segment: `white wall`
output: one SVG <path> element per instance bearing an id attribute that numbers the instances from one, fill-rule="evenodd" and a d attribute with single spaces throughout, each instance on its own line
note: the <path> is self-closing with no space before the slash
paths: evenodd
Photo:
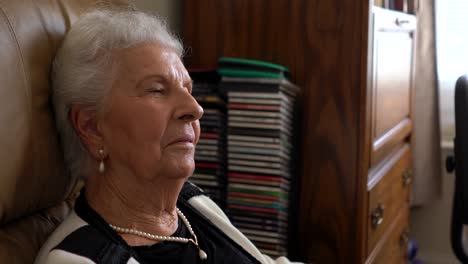
<path id="1" fill-rule="evenodd" d="M 157 14 L 166 19 L 171 30 L 177 34 L 179 34 L 181 29 L 181 0 L 130 0 L 130 2 L 134 3 L 137 8 L 141 10 Z"/>
<path id="2" fill-rule="evenodd" d="M 429 204 L 420 208 L 413 208 L 410 215 L 411 223 L 411 236 L 419 246 L 418 258 L 424 261 L 425 264 L 451 264 L 459 263 L 452 252 L 450 241 L 450 226 L 455 175 L 445 173 L 445 158 L 448 154 L 453 155 L 453 150 L 451 147 L 443 149 L 441 161 L 444 165 L 443 182 L 443 194 L 442 199 Z"/>

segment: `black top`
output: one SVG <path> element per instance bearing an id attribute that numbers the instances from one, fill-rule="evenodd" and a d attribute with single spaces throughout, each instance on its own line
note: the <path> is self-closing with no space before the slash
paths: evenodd
<path id="1" fill-rule="evenodd" d="M 74 231 L 61 242 L 56 248 L 64 250 L 90 259 L 97 263 L 127 263 L 131 256 L 141 263 L 159 263 L 163 264 L 168 263 L 234 263 L 238 264 L 247 263 L 261 263 L 238 245 L 201 214 L 188 204 L 187 200 L 194 196 L 203 194 L 201 190 L 191 183 L 186 183 L 181 192 L 177 205 L 189 221 L 198 239 L 201 249 L 207 253 L 208 259 L 203 261 L 199 259 L 197 247 L 192 243 L 169 242 L 165 241 L 149 246 L 141 246 L 131 247 L 118 235 L 100 215 L 89 206 L 83 191 L 76 201 L 75 208 L 76 214 L 89 224 Z M 191 234 L 180 218 L 178 227 L 173 236 L 190 238 Z"/>

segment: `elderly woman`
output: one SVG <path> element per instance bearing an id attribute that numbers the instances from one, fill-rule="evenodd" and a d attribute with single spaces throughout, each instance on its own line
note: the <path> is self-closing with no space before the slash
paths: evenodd
<path id="1" fill-rule="evenodd" d="M 253 244 L 231 224 L 221 210 L 195 186 L 187 182 L 194 169 L 194 151 L 200 135 L 199 121 L 204 111 L 192 96 L 192 82 L 180 59 L 183 51 L 180 42 L 170 34 L 159 19 L 144 13 L 127 10 L 95 10 L 84 15 L 73 25 L 56 57 L 53 78 L 53 100 L 59 133 L 61 137 L 66 163 L 72 176 L 84 178 L 85 187 L 76 201 L 75 210 L 50 237 L 37 256 L 36 263 L 261 263 L 290 263 L 285 257 L 274 260 L 261 254 Z"/>

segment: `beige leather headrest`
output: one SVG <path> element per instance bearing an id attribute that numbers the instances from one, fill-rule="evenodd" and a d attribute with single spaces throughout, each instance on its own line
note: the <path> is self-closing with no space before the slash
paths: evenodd
<path id="1" fill-rule="evenodd" d="M 59 203 L 70 194 L 76 180 L 70 179 L 65 171 L 49 97 L 51 63 L 64 35 L 78 15 L 94 5 L 95 0 L 0 0 L 0 263 L 31 263 L 31 252 L 22 251 L 37 251 L 48 235 L 67 213 L 67 206 Z M 11 261 L 4 262 L 5 256 L 14 257 Z M 52 207 L 57 207 L 48 211 L 39 211 Z"/>

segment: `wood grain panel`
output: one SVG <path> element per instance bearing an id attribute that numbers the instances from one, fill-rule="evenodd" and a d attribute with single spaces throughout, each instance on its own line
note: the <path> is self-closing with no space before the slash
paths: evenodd
<path id="1" fill-rule="evenodd" d="M 379 138 L 374 140 L 372 144 L 371 161 L 371 168 L 375 165 L 388 155 L 391 151 L 395 149 L 396 146 L 402 144 L 405 140 L 409 138 L 412 130 L 412 123 L 409 118 L 405 118 L 399 123 Z"/>
<path id="2" fill-rule="evenodd" d="M 413 40 L 409 32 L 402 31 L 388 32 L 384 31 L 382 32 L 376 32 L 374 47 L 375 56 L 374 97 L 375 108 L 374 123 L 374 138 L 376 139 L 380 137 L 410 115 L 411 85 L 412 54 Z"/>
<path id="3" fill-rule="evenodd" d="M 284 65 L 290 69 L 293 81 L 304 89 L 299 103 L 303 106 L 302 119 L 302 151 L 300 183 L 300 212 L 298 216 L 297 252 L 291 251 L 291 258 L 308 262 L 327 263 L 363 263 L 365 258 L 366 208 L 367 175 L 362 175 L 360 164 L 368 159 L 363 137 L 366 121 L 366 76 L 369 3 L 365 1 L 344 0 L 340 1 L 318 0 L 258 0 L 254 1 L 240 0 L 186 0 L 183 7 L 183 39 L 186 46 L 191 47 L 191 52 L 184 60 L 188 67 L 215 67 L 219 56 L 232 56 L 263 60 Z"/>

